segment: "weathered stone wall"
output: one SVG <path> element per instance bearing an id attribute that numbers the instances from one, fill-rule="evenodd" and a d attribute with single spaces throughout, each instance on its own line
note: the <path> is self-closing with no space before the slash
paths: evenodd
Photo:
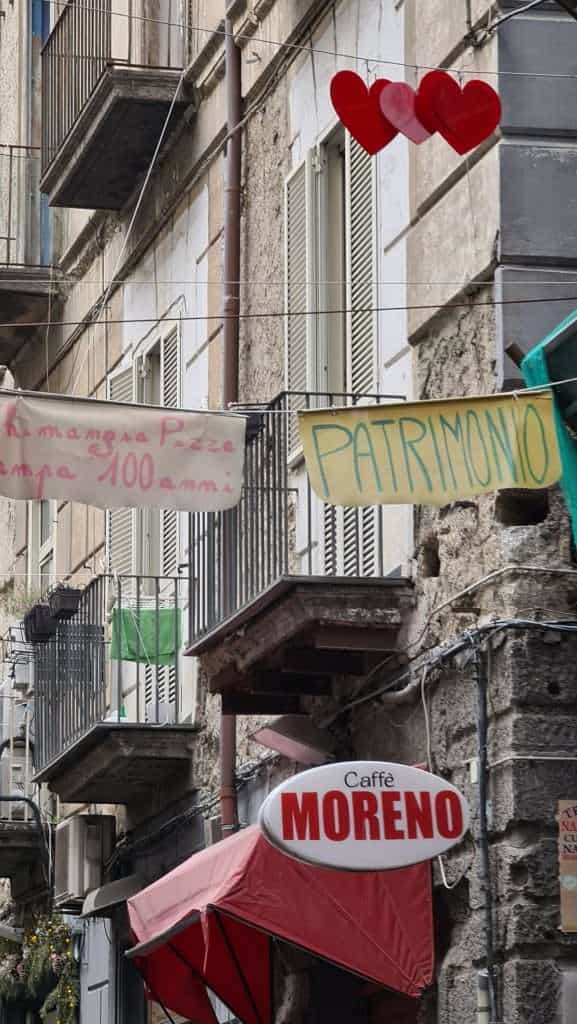
<path id="1" fill-rule="evenodd" d="M 575 955 L 575 939 L 560 933 L 556 830 L 557 800 L 570 797 L 577 787 L 577 763 L 573 760 L 576 699 L 573 684 L 577 637 L 531 628 L 499 631 L 491 647 L 488 685 L 491 864 L 498 985 L 503 1020 L 561 1022 L 561 967 Z M 496 619 L 574 619 L 576 581 L 567 511 L 558 490 L 552 487 L 546 496 L 516 492 L 489 495 L 436 509 L 422 507 L 416 511 L 416 559 L 415 612 L 409 634 L 411 656 Z M 468 766 L 478 756 L 477 697 L 473 659 L 465 655 L 434 675 L 427 687 L 434 769 L 460 787 L 472 803 L 474 840 L 446 858 L 449 881 L 461 879 L 453 892 L 445 892 L 436 873 L 437 899 L 446 925 L 439 946 L 440 966 L 436 1009 L 430 1019 L 442 1024 L 475 1017 L 477 969 L 483 966 L 485 951 L 485 897 L 480 883 L 478 797 Z M 489 306 L 457 312 L 449 310 L 435 318 L 415 348 L 416 378 L 421 399 L 494 391 L 494 314 Z M 428 758 L 424 723 L 417 692 L 414 703 L 397 709 L 370 702 L 349 718 L 356 755 L 415 761 Z M 437 607 L 492 572 L 508 567 L 506 572 L 435 614 Z M 491 289 L 478 289 L 471 301 L 488 302 Z"/>

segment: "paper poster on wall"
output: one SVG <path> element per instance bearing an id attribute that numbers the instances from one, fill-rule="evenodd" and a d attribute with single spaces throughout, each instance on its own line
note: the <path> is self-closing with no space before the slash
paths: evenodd
<path id="1" fill-rule="evenodd" d="M 184 411 L 89 400 L 34 396 L 6 391 L 0 395 L 0 494 L 17 499 L 62 498 L 103 508 L 152 507 L 190 511 L 212 511 L 234 507 L 240 499 L 244 459 L 245 418 L 234 415 Z"/>
<path id="2" fill-rule="evenodd" d="M 553 418 L 553 398 L 550 390 L 518 395 L 505 394 L 444 400 L 299 412 L 300 433 L 310 482 L 317 496 L 332 505 L 357 506 L 400 503 L 443 505 L 453 500 L 505 488 L 537 489 L 547 487 L 560 479 L 561 467 Z"/>
<path id="3" fill-rule="evenodd" d="M 564 800 L 559 802 L 558 814 L 559 830 L 559 865 L 561 920 L 561 930 L 565 932 L 577 932 L 577 801 Z"/>

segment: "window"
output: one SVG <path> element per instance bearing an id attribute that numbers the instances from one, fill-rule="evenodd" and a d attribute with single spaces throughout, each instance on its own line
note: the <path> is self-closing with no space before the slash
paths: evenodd
<path id="1" fill-rule="evenodd" d="M 173 510 L 127 509 L 109 511 L 107 529 L 109 570 L 122 575 L 173 575 L 178 571 L 180 514 Z M 180 407 L 181 381 L 180 331 L 172 330 L 135 358 L 132 364 L 112 374 L 109 380 L 109 397 L 111 401 L 130 402 L 174 408 Z"/>
<path id="2" fill-rule="evenodd" d="M 29 578 L 29 585 L 32 591 L 38 591 L 43 595 L 53 585 L 55 573 L 55 559 L 54 555 L 55 543 L 56 502 L 46 499 L 30 503 L 30 510 L 29 562 L 28 566 Z"/>
<path id="3" fill-rule="evenodd" d="M 376 386 L 376 318 L 375 314 L 376 256 L 375 164 L 371 157 L 346 133 L 340 128 L 312 153 L 288 179 L 286 189 L 286 250 L 287 310 L 291 314 L 287 319 L 287 386 L 290 391 L 348 392 L 357 396 L 374 394 Z M 298 312 L 310 314 L 299 318 Z"/>
<path id="4" fill-rule="evenodd" d="M 291 407 L 296 409 L 308 403 L 302 392 L 312 393 L 309 404 L 341 404 L 363 402 L 377 391 L 377 362 L 376 293 L 377 270 L 375 161 L 342 128 L 338 128 L 298 166 L 286 182 L 285 214 L 286 304 L 286 371 L 287 389 L 292 392 Z M 316 514 L 318 537 L 308 539 L 310 545 L 320 548 L 320 569 L 327 574 L 358 576 L 382 574 L 382 509 L 344 509 L 320 504 Z M 289 442 L 292 463 L 298 450 L 297 424 L 290 417 Z"/>
<path id="5" fill-rule="evenodd" d="M 127 508 L 108 511 L 107 516 L 107 556 L 109 571 L 123 576 L 168 577 L 177 575 L 180 553 L 180 529 L 181 513 L 171 509 Z M 113 401 L 177 408 L 181 406 L 181 346 L 180 331 L 175 328 L 135 355 L 131 364 L 113 373 L 109 379 L 109 398 Z M 176 696 L 176 668 L 173 664 L 165 666 L 146 665 L 143 672 L 144 705 L 174 704 Z M 142 579 L 139 586 L 139 600 L 146 600 L 147 593 L 155 605 L 156 582 L 152 579 Z M 164 589 L 161 583 L 159 592 L 161 599 L 165 589 L 168 603 L 172 602 L 174 594 L 173 583 L 169 582 Z M 130 586 L 122 592 L 130 600 Z M 125 681 L 130 675 L 125 671 Z"/>
<path id="6" fill-rule="evenodd" d="M 51 535 L 51 518 L 50 501 L 45 499 L 44 499 L 39 502 L 39 520 L 40 542 L 41 547 L 50 541 Z"/>

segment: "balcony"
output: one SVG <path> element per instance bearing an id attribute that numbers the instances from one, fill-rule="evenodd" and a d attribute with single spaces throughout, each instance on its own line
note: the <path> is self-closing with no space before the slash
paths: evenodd
<path id="1" fill-rule="evenodd" d="M 47 225 L 45 212 L 41 210 L 41 200 L 39 188 L 40 166 L 40 150 L 30 147 L 11 145 L 0 145 L 0 323 L 13 325 L 0 328 L 0 364 L 11 366 L 23 345 L 33 337 L 37 330 L 33 325 L 46 320 L 50 302 L 57 298 L 59 284 L 58 276 L 49 268 L 45 242 Z"/>
<path id="2" fill-rule="evenodd" d="M 49 195 L 50 205 L 94 209 L 121 209 L 130 197 L 139 179 L 147 170 L 158 143 L 181 76 L 185 30 L 178 22 L 180 5 L 174 0 L 162 5 L 167 19 L 147 19 L 140 0 L 127 4 L 118 0 L 70 0 L 63 10 L 42 50 L 42 119 L 43 129 L 41 190 Z M 184 85 L 172 110 L 171 130 L 190 102 Z"/>
<path id="3" fill-rule="evenodd" d="M 31 800 L 38 806 L 40 799 L 38 788 L 32 782 L 34 771 L 34 749 L 32 731 L 32 715 L 26 699 L 15 695 L 8 684 L 3 684 L 0 688 L 0 827 L 0 878 L 11 879 L 13 897 L 20 898 L 39 890 L 47 883 L 45 840 L 32 806 L 25 800 Z"/>
<path id="4" fill-rule="evenodd" d="M 241 714 L 299 714 L 303 697 L 330 696 L 336 679 L 357 679 L 386 658 L 390 665 L 402 659 L 402 631 L 404 615 L 412 600 L 410 583 L 394 565 L 385 565 L 384 542 L 387 525 L 385 508 L 343 509 L 325 505 L 313 495 L 299 450 L 294 410 L 299 407 L 340 405 L 382 400 L 384 396 L 284 393 L 267 406 L 249 411 L 243 496 L 237 509 L 191 517 L 191 644 L 187 653 L 200 657 L 212 691 L 222 693 L 225 711 Z"/>
<path id="5" fill-rule="evenodd" d="M 82 592 L 79 609 L 70 621 L 60 622 L 53 637 L 42 643 L 33 643 L 35 708 L 35 781 L 46 783 L 64 802 L 123 804 L 137 806 L 149 799 L 152 787 L 175 785 L 188 779 L 195 726 L 180 723 L 189 716 L 183 701 L 190 702 L 192 690 L 181 655 L 181 629 L 186 600 L 186 582 L 179 577 L 112 577 L 104 575 L 96 577 Z"/>

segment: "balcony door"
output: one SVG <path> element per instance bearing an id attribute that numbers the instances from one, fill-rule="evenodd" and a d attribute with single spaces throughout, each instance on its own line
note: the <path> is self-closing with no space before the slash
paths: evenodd
<path id="1" fill-rule="evenodd" d="M 286 187 L 286 246 L 287 312 L 286 355 L 287 389 L 294 393 L 307 393 L 307 398 L 295 396 L 290 400 L 292 408 L 367 403 L 377 392 L 376 249 L 376 187 L 375 162 L 341 127 L 329 135 L 289 177 Z M 337 508 L 324 504 L 311 492 L 299 447 L 295 416 L 289 427 L 290 461 L 296 499 L 296 553 L 294 570 L 298 572 L 358 576 L 382 575 L 385 570 L 382 554 L 382 509 Z"/>
<path id="2" fill-rule="evenodd" d="M 172 509 L 129 508 L 109 511 L 107 515 L 107 542 L 109 571 L 113 577 L 122 577 L 120 587 L 112 582 L 111 600 L 117 604 L 121 594 L 122 611 L 131 610 L 136 618 L 140 612 L 163 612 L 174 609 L 177 615 L 184 615 L 184 588 L 177 582 L 180 553 L 182 514 Z M 180 331 L 172 327 L 136 355 L 132 362 L 109 377 L 109 393 L 111 400 L 172 408 L 181 406 L 181 346 Z M 121 672 L 122 709 L 129 720 L 172 720 L 178 679 L 183 677 L 182 659 L 178 653 L 179 664 L 159 664 L 154 658 L 148 663 L 135 664 L 117 663 L 113 666 L 112 695 L 118 692 L 118 673 Z"/>
<path id="3" fill-rule="evenodd" d="M 111 572 L 129 576 L 171 577 L 177 573 L 180 554 L 181 515 L 173 510 L 135 509 L 122 509 L 108 512 L 108 565 Z M 108 391 L 110 400 L 117 402 L 135 402 L 177 409 L 181 402 L 181 377 L 180 330 L 170 330 L 130 364 L 110 375 Z"/>

